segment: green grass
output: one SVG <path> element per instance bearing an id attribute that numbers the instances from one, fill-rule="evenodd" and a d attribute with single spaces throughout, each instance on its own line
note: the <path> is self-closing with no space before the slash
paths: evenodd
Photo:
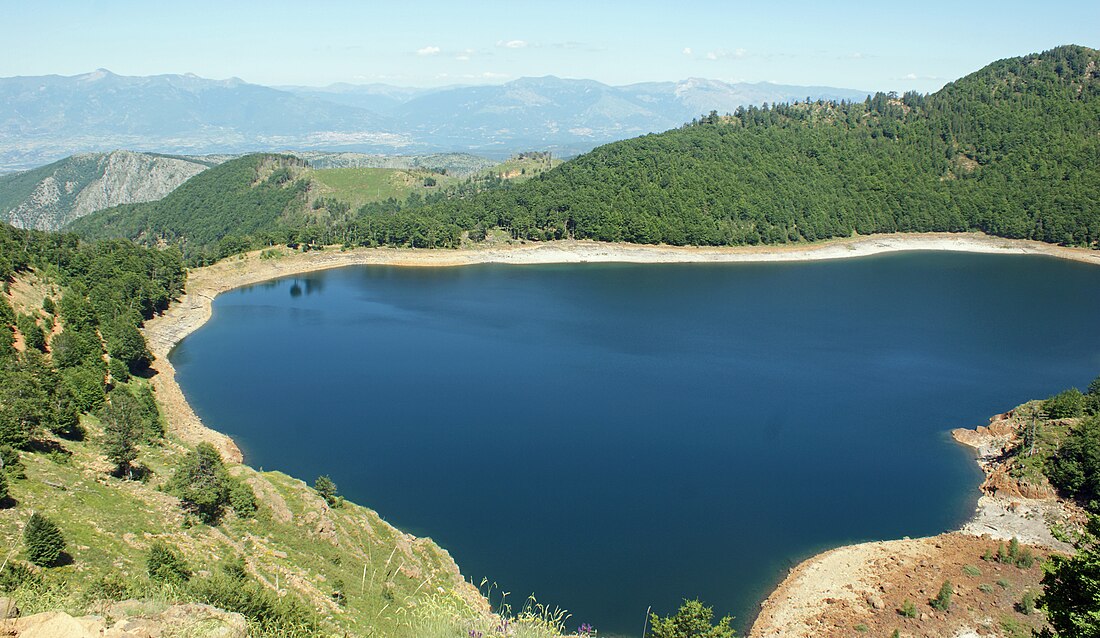
<path id="1" fill-rule="evenodd" d="M 267 586 L 302 598 L 319 612 L 326 635 L 419 636 L 421 623 L 443 625 L 440 615 L 428 612 L 446 599 L 447 619 L 458 614 L 463 623 L 492 624 L 488 609 L 472 587 L 462 584 L 450 557 L 428 539 L 414 539 L 389 526 L 372 511 L 349 502 L 339 509 L 328 509 L 312 489 L 299 480 L 274 472 L 259 473 L 245 466 L 232 466 L 231 473 L 256 485 L 260 509 L 255 519 L 243 520 L 229 513 L 217 528 L 197 524 L 189 525 L 175 498 L 159 490 L 188 449 L 176 441 L 140 446 L 138 462 L 152 470 L 147 483 L 112 478 L 99 449 L 100 426 L 94 418 L 83 418 L 89 434 L 84 441 L 56 441 L 72 454 L 68 463 L 58 464 L 42 453 L 21 453 L 28 478 L 11 482 L 17 506 L 0 511 L 0 545 L 13 560 L 23 560 L 22 529 L 32 510 L 42 512 L 61 527 L 72 563 L 45 571 L 46 585 L 42 590 L 20 589 L 14 597 L 29 601 L 24 609 L 63 609 L 76 615 L 91 611 L 93 585 L 109 578 L 129 583 L 128 595 L 155 602 L 186 602 L 186 591 L 165 591 L 163 586 L 149 581 L 145 565 L 148 548 L 158 538 L 177 548 L 197 573 L 215 571 L 220 560 L 243 555 L 251 577 Z M 336 582 L 343 582 L 343 606 L 332 599 Z"/>
<path id="2" fill-rule="evenodd" d="M 436 192 L 461 181 L 456 178 L 416 169 L 364 168 L 334 168 L 330 169 L 313 170 L 310 175 L 322 187 L 317 195 L 334 198 L 346 203 L 354 210 L 367 203 L 383 201 L 391 198 L 402 201 L 415 192 L 424 195 Z M 436 186 L 426 187 L 423 182 L 428 178 L 436 180 Z"/>
<path id="3" fill-rule="evenodd" d="M 480 177 L 497 176 L 518 182 L 527 180 L 562 164 L 563 160 L 553 158 L 549 164 L 546 158 L 525 156 L 523 157 L 515 156 L 497 165 L 481 171 L 476 175 Z"/>

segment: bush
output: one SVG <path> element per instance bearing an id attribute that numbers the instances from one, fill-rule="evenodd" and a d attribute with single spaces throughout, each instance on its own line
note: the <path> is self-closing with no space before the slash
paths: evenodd
<path id="1" fill-rule="evenodd" d="M 1033 591 L 1028 591 L 1023 594 L 1021 601 L 1017 606 L 1018 611 L 1019 611 L 1025 615 L 1030 615 L 1035 611 L 1036 605 L 1036 600 L 1037 596 Z"/>
<path id="2" fill-rule="evenodd" d="M 4 508 L 8 507 L 12 504 L 9 486 L 7 478 L 5 474 L 0 471 L 0 508 Z"/>
<path id="3" fill-rule="evenodd" d="M 717 624 L 712 625 L 713 617 L 713 608 L 704 606 L 699 600 L 685 600 L 675 615 L 663 619 L 656 614 L 650 614 L 651 634 L 654 638 L 730 638 L 735 635 L 731 625 L 733 619 L 729 616 L 725 616 L 719 620 Z"/>
<path id="4" fill-rule="evenodd" d="M 1071 388 L 1060 393 L 1046 400 L 1043 404 L 1043 408 L 1050 419 L 1072 418 L 1081 416 L 1084 410 L 1085 404 L 1085 399 L 1083 394 L 1076 388 Z"/>
<path id="5" fill-rule="evenodd" d="M 44 516 L 36 512 L 30 518 L 24 529 L 23 535 L 29 560 L 36 565 L 43 567 L 49 567 L 58 563 L 66 547 L 65 539 L 57 525 Z"/>
<path id="6" fill-rule="evenodd" d="M 158 540 L 151 545 L 146 563 L 148 573 L 151 578 L 160 582 L 177 583 L 187 582 L 191 577 L 192 573 L 186 562 L 179 553 L 162 541 Z"/>
<path id="7" fill-rule="evenodd" d="M 255 516 L 257 509 L 257 501 L 253 490 L 248 484 L 240 480 L 231 480 L 229 490 L 229 503 L 232 508 L 239 518 L 251 518 Z"/>
<path id="8" fill-rule="evenodd" d="M 977 567 L 973 565 L 966 565 L 961 569 L 965 574 L 972 577 L 976 577 L 981 576 L 981 570 Z"/>
<path id="9" fill-rule="evenodd" d="M 279 597 L 276 593 L 259 585 L 253 581 L 244 582 L 223 574 L 217 574 L 208 578 L 192 581 L 190 592 L 199 601 L 232 612 L 240 613 L 249 621 L 251 636 L 310 637 L 318 635 L 319 621 L 313 609 L 292 596 Z"/>
<path id="10" fill-rule="evenodd" d="M 315 491 L 322 497 L 329 506 L 336 506 L 338 502 L 337 486 L 328 475 L 322 475 L 315 480 L 314 487 Z"/>
<path id="11" fill-rule="evenodd" d="M 9 445 L 0 445 L 0 464 L 2 464 L 3 473 L 9 477 L 15 479 L 22 479 L 26 478 L 25 467 L 17 450 L 13 447 Z"/>
<path id="12" fill-rule="evenodd" d="M 1093 509 L 1092 503 L 1100 499 L 1100 415 L 1095 415 L 1079 422 L 1062 443 L 1053 459 L 1044 466 L 1044 471 L 1052 484 L 1064 493 Z"/>
<path id="13" fill-rule="evenodd" d="M 945 612 L 949 610 L 953 593 L 953 586 L 949 581 L 945 581 L 942 585 L 936 597 L 928 602 L 933 609 Z"/>
<path id="14" fill-rule="evenodd" d="M 210 443 L 201 443 L 185 456 L 168 483 L 168 491 L 180 498 L 186 508 L 195 514 L 205 523 L 213 525 L 218 523 L 229 500 L 230 481 L 219 453 Z"/>
<path id="15" fill-rule="evenodd" d="M 123 362 L 116 358 L 111 358 L 108 363 L 108 371 L 112 380 L 115 384 L 124 383 L 130 380 L 131 376 L 128 366 Z"/>
<path id="16" fill-rule="evenodd" d="M 32 316 L 20 314 L 17 320 L 17 326 L 20 332 L 23 336 L 26 347 L 35 349 L 44 352 L 46 344 L 45 333 Z"/>
<path id="17" fill-rule="evenodd" d="M 24 563 L 17 561 L 9 561 L 0 571 L 0 591 L 10 592 L 23 586 L 36 586 L 41 585 L 42 581 L 41 575 L 37 573 Z"/>
<path id="18" fill-rule="evenodd" d="M 898 614 L 908 618 L 917 618 L 917 609 L 915 604 L 911 600 L 906 599 L 898 610 Z"/>

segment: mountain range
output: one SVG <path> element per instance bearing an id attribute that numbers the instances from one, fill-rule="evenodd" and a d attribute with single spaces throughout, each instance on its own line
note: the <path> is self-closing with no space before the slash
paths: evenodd
<path id="1" fill-rule="evenodd" d="M 605 142 L 673 128 L 713 110 L 723 113 L 743 105 L 811 99 L 864 100 L 866 92 L 838 88 L 736 83 L 698 79 L 613 86 L 594 81 L 553 77 L 523 78 L 500 85 L 418 89 L 385 85 L 332 85 L 328 87 L 265 87 L 238 79 L 212 80 L 192 75 L 121 76 L 103 69 L 76 76 L 32 76 L 0 78 L 0 170 L 18 170 L 39 166 L 72 154 L 121 148 L 179 154 L 237 153 L 260 150 L 339 150 L 389 154 L 467 151 L 503 157 L 522 150 L 550 150 L 563 155 L 579 154 Z"/>

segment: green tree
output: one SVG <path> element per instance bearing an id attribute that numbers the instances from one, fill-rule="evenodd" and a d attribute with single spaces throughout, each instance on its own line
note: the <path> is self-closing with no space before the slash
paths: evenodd
<path id="1" fill-rule="evenodd" d="M 153 358 L 142 335 L 134 323 L 123 318 L 110 323 L 107 330 L 107 350 L 110 355 L 126 364 L 131 372 L 138 372 L 148 367 Z"/>
<path id="2" fill-rule="evenodd" d="M 45 333 L 32 316 L 20 314 L 17 320 L 17 325 L 24 338 L 26 347 L 35 349 L 41 351 L 45 351 L 46 344 Z"/>
<path id="3" fill-rule="evenodd" d="M 6 473 L 4 472 L 0 472 L 0 508 L 7 507 L 11 505 L 10 489 Z"/>
<path id="4" fill-rule="evenodd" d="M 156 540 L 150 547 L 146 563 L 148 573 L 151 578 L 162 582 L 183 583 L 191 578 L 192 572 L 184 559 L 177 551 L 161 540 Z"/>
<path id="5" fill-rule="evenodd" d="M 43 515 L 34 512 L 24 528 L 23 536 L 28 558 L 34 564 L 43 567 L 49 567 L 57 564 L 66 548 L 66 544 L 63 535 L 57 525 Z"/>
<path id="6" fill-rule="evenodd" d="M 335 506 L 338 501 L 337 486 L 328 475 L 321 475 L 315 481 L 314 488 L 318 495 L 322 497 L 329 506 Z"/>
<path id="7" fill-rule="evenodd" d="M 1043 403 L 1043 407 L 1050 418 L 1054 419 L 1080 417 L 1085 409 L 1085 397 L 1077 388 L 1071 388 L 1060 393 L 1048 399 Z"/>
<path id="8" fill-rule="evenodd" d="M 1044 467 L 1044 471 L 1053 485 L 1066 494 L 1085 504 L 1092 510 L 1096 510 L 1100 499 L 1100 415 L 1094 415 L 1079 422 L 1062 443 L 1056 455 Z"/>
<path id="9" fill-rule="evenodd" d="M 251 518 L 255 516 L 257 509 L 257 503 L 254 491 L 251 486 L 241 480 L 231 479 L 230 483 L 228 500 L 229 504 L 237 515 L 241 518 Z"/>
<path id="10" fill-rule="evenodd" d="M 929 604 L 935 609 L 941 611 L 948 611 L 950 607 L 952 598 L 954 591 L 952 584 L 948 581 L 944 581 L 937 595 L 934 599 L 930 600 Z"/>
<path id="11" fill-rule="evenodd" d="M 1092 517 L 1074 556 L 1070 557 L 1052 553 L 1048 563 L 1044 565 L 1043 592 L 1036 602 L 1039 607 L 1045 609 L 1048 620 L 1054 631 L 1047 631 L 1041 635 L 1067 638 L 1100 636 L 1100 538 L 1100 519 Z"/>
<path id="12" fill-rule="evenodd" d="M 713 608 L 705 606 L 698 600 L 685 600 L 675 615 L 663 618 L 654 613 L 650 615 L 650 635 L 656 638 L 731 638 L 736 634 L 731 625 L 733 618 L 727 615 L 722 618 L 714 625 L 713 620 Z"/>
<path id="13" fill-rule="evenodd" d="M 168 483 L 168 491 L 180 498 L 186 508 L 192 511 L 206 523 L 213 525 L 218 523 L 228 502 L 230 481 L 219 453 L 211 444 L 203 442 L 183 458 Z"/>
<path id="14" fill-rule="evenodd" d="M 137 442 L 141 440 L 143 431 L 142 424 L 141 407 L 136 399 L 126 390 L 119 388 L 111 392 L 106 403 L 100 413 L 100 417 L 104 430 L 103 447 L 108 460 L 115 464 L 115 476 L 125 476 L 132 479 L 133 462 L 137 457 Z"/>

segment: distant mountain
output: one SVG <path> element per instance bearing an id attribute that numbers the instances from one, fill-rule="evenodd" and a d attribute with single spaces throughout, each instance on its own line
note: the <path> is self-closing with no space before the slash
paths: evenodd
<path id="1" fill-rule="evenodd" d="M 288 86 L 277 86 L 272 88 L 292 93 L 296 95 L 364 109 L 383 115 L 388 115 L 405 103 L 412 99 L 445 90 L 447 88 L 420 88 L 402 87 L 376 83 L 362 85 L 345 83 L 337 83 L 322 87 Z"/>
<path id="2" fill-rule="evenodd" d="M 582 153 L 601 143 L 673 128 L 713 110 L 723 113 L 744 105 L 804 99 L 864 99 L 865 92 L 831 88 L 729 83 L 696 79 L 615 87 L 593 81 L 548 77 L 524 78 L 500 85 L 418 89 L 377 84 L 271 88 L 237 80 L 209 80 L 192 75 L 120 76 L 102 69 L 82 75 L 0 78 L 0 172 L 37 166 L 71 154 L 120 148 L 178 154 L 241 153 L 282 149 L 414 154 L 467 151 L 503 158 L 523 150 L 549 150 L 560 156 Z"/>
<path id="3" fill-rule="evenodd" d="M 162 198 L 188 179 L 217 163 L 216 159 L 174 157 L 122 151 L 76 155 L 31 171 L 0 176 L 0 219 L 18 227 L 55 231 L 69 222 L 97 210 L 123 204 L 151 201 Z"/>
<path id="4" fill-rule="evenodd" d="M 462 86 L 420 91 L 385 85 L 334 85 L 321 89 L 285 88 L 295 94 L 372 108 L 387 115 L 397 130 L 423 144 L 485 152 L 497 151 L 507 153 L 525 149 L 555 149 L 568 155 L 586 151 L 598 144 L 673 128 L 711 111 L 731 112 L 742 106 L 811 99 L 842 100 L 864 100 L 868 92 L 845 89 L 780 85 L 765 83 L 732 83 L 694 78 L 678 82 L 656 82 L 617 87 L 590 80 L 549 77 L 523 78 L 500 85 Z"/>
<path id="5" fill-rule="evenodd" d="M 348 168 L 424 169 L 445 172 L 450 175 L 459 176 L 467 176 L 497 165 L 495 161 L 479 156 L 466 153 L 440 153 L 421 155 L 386 155 L 343 152 L 303 151 L 287 151 L 287 153 L 305 160 L 315 169 Z"/>
<path id="6" fill-rule="evenodd" d="M 75 152 L 102 151 L 118 148 L 189 154 L 240 152 L 259 147 L 312 146 L 354 141 L 369 146 L 382 139 L 388 149 L 401 143 L 386 131 L 390 129 L 384 118 L 366 110 L 284 92 L 235 79 L 216 81 L 191 75 L 119 76 L 103 69 L 77 76 L 10 77 L 0 79 L 0 166 L 17 167 L 40 164 Z"/>

